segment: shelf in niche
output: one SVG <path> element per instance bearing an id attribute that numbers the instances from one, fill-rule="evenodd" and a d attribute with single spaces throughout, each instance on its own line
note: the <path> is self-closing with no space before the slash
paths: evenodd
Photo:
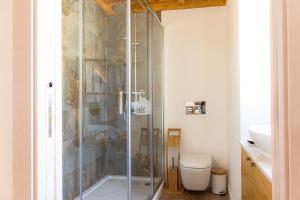
<path id="1" fill-rule="evenodd" d="M 118 92 L 111 93 L 103 92 L 88 92 L 85 94 L 89 96 L 94 95 L 105 96 L 114 95 L 118 95 Z"/>
<path id="2" fill-rule="evenodd" d="M 91 57 L 85 57 L 84 59 L 85 63 L 87 61 L 102 62 L 106 62 L 106 60 L 104 59 L 95 58 Z"/>
<path id="3" fill-rule="evenodd" d="M 116 61 L 108 60 L 104 62 L 107 62 L 105 63 L 116 64 L 121 64 L 126 65 L 126 62 L 122 61 L 124 62 L 120 61 Z"/>
<path id="4" fill-rule="evenodd" d="M 124 64 L 125 66 L 126 62 L 127 61 L 119 61 L 109 60 L 94 58 L 84 58 L 85 63 L 87 61 L 99 62 L 104 63 L 111 63 L 120 64 Z"/>
<path id="5" fill-rule="evenodd" d="M 119 38 L 107 39 L 108 43 L 110 42 L 115 43 L 119 43 L 124 41 L 125 43 L 126 41 L 125 37 L 123 38 Z M 137 39 L 137 42 L 135 42 L 141 45 L 147 45 L 147 37 L 143 37 L 141 41 L 141 39 Z M 134 43 L 133 41 L 132 43 Z"/>
<path id="6" fill-rule="evenodd" d="M 113 64 L 121 64 L 126 65 L 126 61 L 118 61 L 110 60 L 106 60 L 95 58 L 87 58 L 83 59 L 86 61 L 90 61 L 99 62 Z M 135 63 L 141 64 L 146 63 L 148 62 L 143 61 L 139 61 L 139 60 Z M 133 61 L 132 63 L 134 63 Z"/>
<path id="7" fill-rule="evenodd" d="M 125 68 L 126 65 L 126 62 L 112 61 L 106 61 L 106 63 L 113 64 L 123 64 Z M 140 64 L 147 64 L 147 61 L 138 61 L 135 63 Z M 134 62 L 132 62 L 132 65 L 134 65 Z"/>
<path id="8" fill-rule="evenodd" d="M 100 121 L 96 123 L 89 123 L 89 125 L 113 125 L 114 123 L 114 121 Z"/>

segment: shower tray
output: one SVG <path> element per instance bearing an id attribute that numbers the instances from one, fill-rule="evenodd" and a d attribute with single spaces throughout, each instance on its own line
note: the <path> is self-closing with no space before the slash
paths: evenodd
<path id="1" fill-rule="evenodd" d="M 88 189 L 83 193 L 83 200 L 124 200 L 127 195 L 127 176 L 112 176 L 108 175 L 103 178 Z M 147 184 L 151 181 L 149 177 L 132 177 L 132 200 L 148 200 L 151 195 L 149 191 L 150 191 L 151 184 Z M 154 181 L 156 183 L 160 183 L 159 188 L 151 200 L 158 200 L 162 191 L 163 187 L 163 181 L 159 178 L 155 178 Z M 80 200 L 80 197 L 78 197 L 73 200 Z"/>

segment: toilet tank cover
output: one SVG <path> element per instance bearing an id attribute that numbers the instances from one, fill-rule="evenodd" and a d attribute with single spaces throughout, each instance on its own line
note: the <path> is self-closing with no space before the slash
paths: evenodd
<path id="1" fill-rule="evenodd" d="M 180 159 L 180 163 L 181 167 L 190 168 L 202 169 L 203 168 L 210 168 L 211 166 L 212 160 L 211 162 L 211 157 L 207 155 L 191 154 L 183 154 Z"/>

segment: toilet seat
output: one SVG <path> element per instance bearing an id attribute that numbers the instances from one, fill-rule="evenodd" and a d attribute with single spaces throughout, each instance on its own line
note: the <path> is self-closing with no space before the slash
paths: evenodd
<path id="1" fill-rule="evenodd" d="M 211 157 L 207 155 L 191 154 L 183 154 L 180 159 L 180 163 L 181 167 L 187 168 L 198 169 L 202 169 L 211 168 L 211 164 L 212 162 Z"/>

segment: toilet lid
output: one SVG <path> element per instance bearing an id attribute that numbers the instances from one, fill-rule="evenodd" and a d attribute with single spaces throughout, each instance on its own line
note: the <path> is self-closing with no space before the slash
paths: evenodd
<path id="1" fill-rule="evenodd" d="M 191 154 L 184 154 L 186 155 L 182 155 L 180 159 L 180 163 L 181 167 L 190 168 L 194 168 L 198 169 L 209 168 L 211 167 L 211 157 L 207 155 Z"/>

